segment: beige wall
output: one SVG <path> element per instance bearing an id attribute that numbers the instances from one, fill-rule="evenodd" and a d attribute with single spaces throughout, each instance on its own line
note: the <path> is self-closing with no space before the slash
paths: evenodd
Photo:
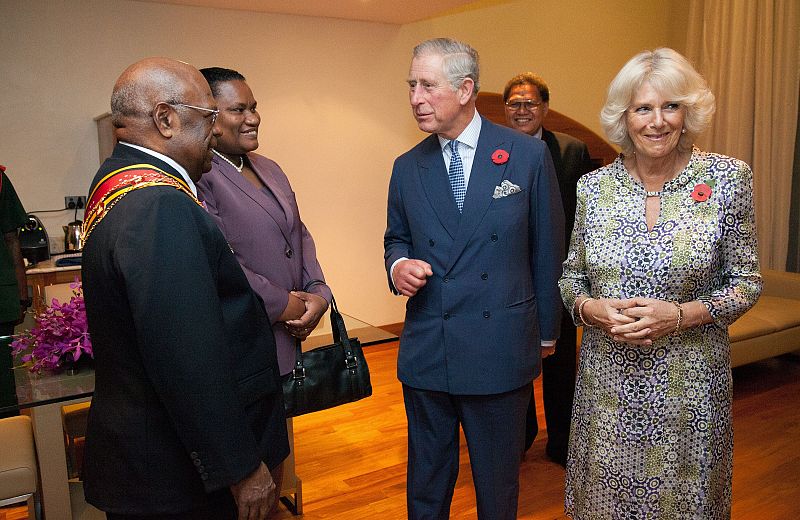
<path id="1" fill-rule="evenodd" d="M 201 67 L 218 65 L 237 69 L 246 75 L 259 103 L 262 120 L 259 152 L 277 160 L 290 177 L 299 200 L 302 216 L 317 241 L 319 258 L 344 311 L 379 325 L 402 321 L 404 300 L 388 295 L 382 263 L 382 234 L 385 224 L 386 189 L 393 159 L 424 136 L 416 128 L 407 108 L 405 80 L 412 45 L 425 38 L 448 35 L 467 40 L 481 52 L 483 90 L 499 91 L 508 77 L 522 70 L 533 69 L 550 81 L 553 107 L 595 128 L 606 85 L 624 61 L 640 49 L 668 44 L 682 50 L 687 0 L 669 2 L 520 0 L 403 26 L 153 4 L 124 0 L 0 0 L 0 19 L 4 20 L 0 48 L 0 163 L 9 165 L 9 174 L 28 210 L 59 208 L 66 194 L 84 194 L 98 165 L 96 132 L 92 118 L 108 110 L 110 91 L 116 76 L 131 62 L 148 55 L 167 55 Z M 53 241 L 61 247 L 60 225 L 72 219 L 67 212 L 43 215 Z"/>

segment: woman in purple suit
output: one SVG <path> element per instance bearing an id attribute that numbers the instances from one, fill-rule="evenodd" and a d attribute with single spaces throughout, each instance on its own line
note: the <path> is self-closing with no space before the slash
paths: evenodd
<path id="1" fill-rule="evenodd" d="M 262 300 L 272 325 L 277 345 L 279 366 L 282 375 L 290 372 L 294 362 L 296 339 L 304 340 L 317 324 L 327 309 L 332 293 L 324 283 L 323 273 L 317 260 L 314 241 L 300 217 L 295 195 L 285 174 L 275 162 L 254 152 L 258 147 L 258 131 L 260 120 L 253 94 L 242 75 L 234 70 L 214 67 L 200 70 L 209 84 L 220 111 L 216 125 L 223 131 L 214 150 L 212 168 L 197 184 L 199 195 L 224 234 L 255 291 Z"/>

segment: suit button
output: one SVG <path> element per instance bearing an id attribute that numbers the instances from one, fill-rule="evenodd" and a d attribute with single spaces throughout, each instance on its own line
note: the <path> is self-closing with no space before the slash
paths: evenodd
<path id="1" fill-rule="evenodd" d="M 205 473 L 205 469 L 202 465 L 197 468 L 197 469 L 200 474 Z"/>
<path id="2" fill-rule="evenodd" d="M 444 283 L 449 283 L 450 279 L 451 278 L 446 277 L 443 279 Z"/>
<path id="3" fill-rule="evenodd" d="M 490 238 L 491 238 L 491 241 L 496 242 L 498 239 L 498 235 L 495 233 L 493 233 Z"/>
<path id="4" fill-rule="evenodd" d="M 435 241 L 432 239 L 430 239 L 429 242 L 429 246 L 432 247 L 435 245 Z"/>
<path id="5" fill-rule="evenodd" d="M 197 458 L 194 458 L 193 460 L 193 464 L 198 467 L 201 466 L 202 462 Z"/>
<path id="6" fill-rule="evenodd" d="M 487 280 L 488 278 L 488 274 L 486 273 L 482 273 L 481 275 L 481 279 L 483 280 Z"/>
<path id="7" fill-rule="evenodd" d="M 190 457 L 193 459 L 197 459 L 198 457 L 198 453 L 193 451 L 190 453 Z"/>
<path id="8" fill-rule="evenodd" d="M 286 257 L 288 258 L 292 258 L 293 256 L 293 251 L 291 248 L 287 247 L 285 253 Z"/>
<path id="9" fill-rule="evenodd" d="M 484 310 L 483 313 L 483 317 L 488 319 L 490 316 L 490 312 L 488 310 Z"/>
<path id="10" fill-rule="evenodd" d="M 209 479 L 209 475 L 206 473 L 202 473 L 200 476 L 203 481 L 205 481 Z"/>
<path id="11" fill-rule="evenodd" d="M 444 313 L 443 318 L 445 320 L 449 320 L 450 316 L 450 314 L 448 313 Z"/>

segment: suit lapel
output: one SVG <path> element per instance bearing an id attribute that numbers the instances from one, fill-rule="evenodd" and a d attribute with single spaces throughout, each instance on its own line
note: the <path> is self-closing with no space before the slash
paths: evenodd
<path id="1" fill-rule="evenodd" d="M 246 196 L 256 203 L 274 220 L 288 244 L 291 244 L 290 237 L 290 229 L 286 215 L 289 213 L 283 211 L 279 204 L 277 196 L 271 197 L 253 185 L 231 166 L 214 156 L 213 160 L 216 161 L 221 173 Z M 253 168 L 262 181 L 269 186 L 261 174 Z M 273 190 L 269 190 L 274 194 Z"/>
<path id="2" fill-rule="evenodd" d="M 433 134 L 424 141 L 421 153 L 418 159 L 418 166 L 421 184 L 429 202 L 441 223 L 449 235 L 454 239 L 459 227 L 460 215 L 451 189 L 437 135 Z"/>
<path id="3" fill-rule="evenodd" d="M 276 210 L 273 218 L 276 218 L 276 222 L 284 221 L 286 228 L 286 233 L 290 233 L 295 224 L 295 213 L 292 207 L 291 200 L 288 198 L 283 190 L 279 189 L 279 185 L 271 168 L 262 168 L 251 161 L 250 163 L 253 170 L 269 191 L 274 196 L 271 198 L 261 190 L 258 190 L 258 194 L 264 198 L 265 203 Z M 276 202 L 281 207 L 275 207 Z"/>
<path id="4" fill-rule="evenodd" d="M 448 269 L 453 265 L 461 254 L 485 215 L 493 199 L 494 190 L 506 176 L 506 164 L 494 164 L 491 157 L 494 151 L 501 148 L 511 153 L 511 143 L 505 143 L 491 122 L 483 118 L 481 130 L 473 163 L 459 227 L 449 256 Z"/>

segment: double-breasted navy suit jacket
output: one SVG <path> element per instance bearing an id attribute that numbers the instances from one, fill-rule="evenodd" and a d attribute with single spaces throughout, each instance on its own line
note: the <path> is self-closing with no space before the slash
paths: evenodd
<path id="1" fill-rule="evenodd" d="M 540 140 L 483 120 L 462 214 L 457 210 L 437 135 L 431 135 L 395 161 L 389 189 L 387 230 L 384 239 L 386 272 L 401 257 L 424 260 L 432 266 L 433 274 L 422 289 L 408 300 L 398 359 L 398 377 L 403 383 L 415 388 L 467 395 L 487 395 L 513 390 L 531 381 L 540 371 L 540 339 L 558 338 L 561 310 L 557 281 L 560 277 L 563 254 L 564 216 L 557 180 L 548 149 Z M 495 189 L 505 180 L 520 188 L 519 192 L 495 199 Z M 499 149 L 509 153 L 507 162 L 495 162 L 491 156 Z"/>

